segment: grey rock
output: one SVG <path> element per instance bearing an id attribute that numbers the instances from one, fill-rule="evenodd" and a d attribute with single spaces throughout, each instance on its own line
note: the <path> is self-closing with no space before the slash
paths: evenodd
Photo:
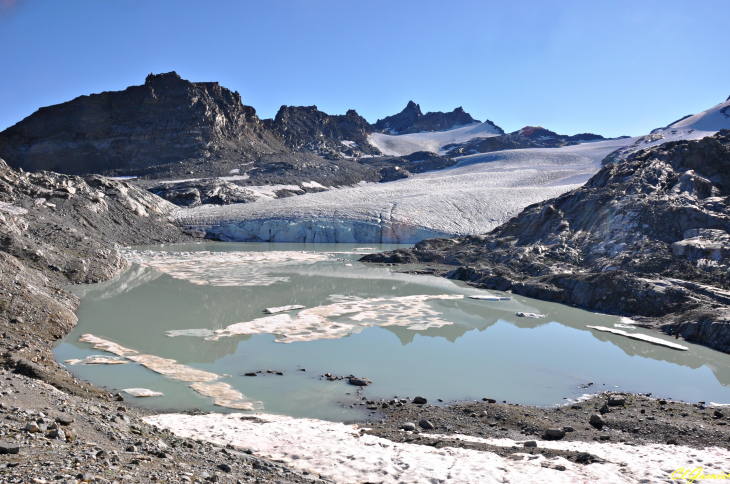
<path id="1" fill-rule="evenodd" d="M 562 439 L 565 435 L 566 431 L 560 428 L 549 428 L 545 430 L 545 434 L 548 438 L 553 439 Z"/>
<path id="2" fill-rule="evenodd" d="M 523 443 L 524 447 L 529 448 L 536 448 L 537 446 L 537 442 L 535 441 L 528 441 Z"/>
<path id="3" fill-rule="evenodd" d="M 230 465 L 223 463 L 221 465 L 220 463 L 217 467 L 221 470 L 228 473 L 232 472 L 232 468 Z"/>
<path id="4" fill-rule="evenodd" d="M 401 429 L 407 431 L 413 431 L 416 429 L 416 425 L 413 423 L 407 422 L 401 425 Z"/>
<path id="5" fill-rule="evenodd" d="M 49 437 L 47 438 L 65 441 L 66 440 L 66 436 L 63 430 L 59 429 L 54 429 L 49 432 L 47 436 Z"/>
<path id="6" fill-rule="evenodd" d="M 593 426 L 599 428 L 603 427 L 605 423 L 601 415 L 597 414 L 593 414 L 590 418 L 589 423 Z"/>
<path id="7" fill-rule="evenodd" d="M 413 399 L 413 403 L 416 404 L 425 404 L 427 403 L 427 399 L 423 397 L 419 396 L 417 396 Z"/>
<path id="8" fill-rule="evenodd" d="M 367 378 L 363 378 L 351 377 L 349 378 L 348 379 L 348 383 L 352 385 L 359 386 L 367 386 L 373 383 L 372 382 L 371 380 Z"/>
<path id="9" fill-rule="evenodd" d="M 74 418 L 73 418 L 69 416 L 58 416 L 60 417 L 56 417 L 55 421 L 61 425 L 66 426 L 67 426 L 74 422 Z"/>
<path id="10" fill-rule="evenodd" d="M 564 426 L 563 429 L 566 432 L 573 432 L 576 430 L 571 426 Z"/>
<path id="11" fill-rule="evenodd" d="M 0 454 L 19 454 L 20 450 L 20 446 L 18 443 L 3 441 L 5 442 L 0 442 Z"/>
<path id="12" fill-rule="evenodd" d="M 419 426 L 427 430 L 431 430 L 435 428 L 434 424 L 428 420 L 424 419 L 423 419 L 419 421 Z"/>
<path id="13" fill-rule="evenodd" d="M 621 406 L 625 405 L 625 397 L 621 397 L 611 396 L 608 400 L 608 405 L 611 406 Z"/>
<path id="14" fill-rule="evenodd" d="M 30 422 L 26 424 L 25 429 L 27 431 L 31 433 L 41 432 L 40 431 L 39 425 L 35 422 Z"/>
<path id="15" fill-rule="evenodd" d="M 602 415 L 608 413 L 612 412 L 607 404 L 604 404 L 600 409 L 599 411 Z"/>

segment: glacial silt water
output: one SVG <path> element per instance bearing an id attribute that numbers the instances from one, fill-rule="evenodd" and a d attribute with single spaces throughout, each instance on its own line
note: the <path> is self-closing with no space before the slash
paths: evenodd
<path id="1" fill-rule="evenodd" d="M 79 377 L 114 392 L 132 388 L 148 389 L 165 395 L 138 399 L 126 393 L 124 398 L 156 409 L 222 411 L 252 402 L 255 410 L 292 416 L 342 420 L 363 419 L 369 412 L 347 380 L 328 381 L 323 375 L 368 377 L 374 383 L 361 391 L 366 399 L 424 396 L 431 402 L 489 398 L 524 404 L 551 405 L 564 403 L 595 391 L 612 390 L 643 392 L 679 400 L 730 403 L 730 355 L 631 326 L 625 319 L 503 293 L 472 288 L 445 278 L 404 273 L 404 266 L 372 266 L 357 261 L 364 254 L 394 246 L 359 247 L 351 244 L 316 244 L 202 243 L 129 249 L 125 254 L 136 264 L 116 279 L 99 284 L 70 287 L 82 299 L 77 327 L 55 348 L 55 357 Z M 686 352 L 589 329 L 588 325 L 623 329 L 630 333 L 644 333 L 690 348 Z M 129 351 L 118 356 L 109 351 L 78 340 L 89 333 L 100 341 L 112 342 Z M 93 355 L 124 362 L 120 364 L 83 364 Z M 300 304 L 304 309 L 265 314 L 264 309 Z M 494 301 L 469 298 L 490 295 L 512 298 Z M 226 389 L 217 406 L 211 392 Z M 517 312 L 544 315 L 539 318 L 518 317 Z M 200 375 L 213 375 L 210 381 L 195 383 Z"/>

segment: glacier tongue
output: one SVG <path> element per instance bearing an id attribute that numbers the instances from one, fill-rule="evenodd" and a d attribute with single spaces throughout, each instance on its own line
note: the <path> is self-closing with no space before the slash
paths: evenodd
<path id="1" fill-rule="evenodd" d="M 207 205 L 190 209 L 178 209 L 171 215 L 179 224 L 202 229 L 211 237 L 227 241 L 390 243 L 415 243 L 428 238 L 461 236 L 485 233 L 516 215 L 526 206 L 561 194 L 579 186 L 599 170 L 602 159 L 612 151 L 634 143 L 634 138 L 581 144 L 562 148 L 513 150 L 465 157 L 453 168 L 425 173 L 393 182 L 335 189 L 293 197 L 222 206 Z"/>

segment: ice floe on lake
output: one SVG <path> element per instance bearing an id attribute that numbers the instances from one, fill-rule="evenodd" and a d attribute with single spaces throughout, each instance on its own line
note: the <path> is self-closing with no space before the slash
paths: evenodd
<path id="1" fill-rule="evenodd" d="M 288 281 L 288 277 L 269 274 L 269 271 L 281 270 L 286 267 L 330 260 L 334 257 L 328 253 L 284 251 L 255 252 L 251 251 L 231 252 L 212 252 L 208 251 L 186 252 L 147 251 L 125 250 L 121 253 L 127 260 L 140 266 L 153 268 L 174 278 L 188 281 L 194 284 L 220 286 L 261 286 Z"/>
<path id="2" fill-rule="evenodd" d="M 263 403 L 249 399 L 226 383 L 217 381 L 224 376 L 196 369 L 188 366 L 179 364 L 174 360 L 151 355 L 140 354 L 136 351 L 90 334 L 84 334 L 79 341 L 92 344 L 97 349 L 101 349 L 115 354 L 126 359 L 137 363 L 157 373 L 175 380 L 192 383 L 189 387 L 203 396 L 213 398 L 216 405 L 242 410 L 263 410 Z M 145 389 L 133 388 L 124 390 L 133 395 L 132 391 L 151 391 Z M 140 394 L 134 396 L 157 396 Z"/>
<path id="3" fill-rule="evenodd" d="M 163 392 L 159 392 L 148 389 L 142 388 L 129 388 L 121 390 L 127 393 L 136 397 L 147 397 L 164 396 Z"/>
<path id="4" fill-rule="evenodd" d="M 85 358 L 81 359 L 70 359 L 65 361 L 66 364 L 73 365 L 114 365 L 125 364 L 129 362 L 123 358 L 117 357 L 109 357 L 97 355 L 90 355 Z"/>
<path id="5" fill-rule="evenodd" d="M 276 314 L 276 313 L 289 311 L 301 309 L 305 308 L 305 306 L 299 305 L 286 305 L 288 306 L 274 307 L 270 308 L 266 308 L 264 312 L 270 314 Z"/>
<path id="6" fill-rule="evenodd" d="M 599 331 L 606 332 L 653 344 L 663 346 L 682 351 L 687 351 L 690 349 L 685 346 L 670 342 L 660 338 L 647 335 L 640 333 L 631 333 L 618 329 L 599 326 L 590 326 L 589 324 L 588 328 Z"/>
<path id="7" fill-rule="evenodd" d="M 543 455 L 521 452 L 521 443 L 508 439 L 486 439 L 457 435 L 429 437 L 484 443 L 513 450 L 503 457 L 496 453 L 456 447 L 435 448 L 424 445 L 395 442 L 368 434 L 361 434 L 358 426 L 312 419 L 299 419 L 277 415 L 264 415 L 216 414 L 200 415 L 164 414 L 145 418 L 146 423 L 168 429 L 177 435 L 241 449 L 251 449 L 255 455 L 284 463 L 295 468 L 345 484 L 381 483 L 385 484 L 447 482 L 452 484 L 493 483 L 532 484 L 537 482 L 551 484 L 594 482 L 609 483 L 646 482 L 670 482 L 669 475 L 678 467 L 695 468 L 697 462 L 722 463 L 730 461 L 730 451 L 718 448 L 694 449 L 678 445 L 663 445 L 659 444 L 630 446 L 625 444 L 571 441 L 540 441 L 539 446 L 547 448 L 589 453 L 607 461 L 601 464 L 582 465 L 561 457 L 547 458 Z M 560 465 L 564 470 L 555 470 Z"/>
<path id="8" fill-rule="evenodd" d="M 221 330 L 195 329 L 172 330 L 165 333 L 170 337 L 183 336 L 198 336 L 211 340 L 238 335 L 267 334 L 277 334 L 277 342 L 286 343 L 297 341 L 310 341 L 324 339 L 338 339 L 371 326 L 403 326 L 412 330 L 423 330 L 452 324 L 452 322 L 441 319 L 440 313 L 429 306 L 426 302 L 435 300 L 462 299 L 464 295 L 414 295 L 389 298 L 373 298 L 365 299 L 341 296 L 330 296 L 334 303 L 302 310 L 294 316 L 287 314 L 277 314 L 230 325 Z M 335 319 L 348 316 L 347 320 Z"/>

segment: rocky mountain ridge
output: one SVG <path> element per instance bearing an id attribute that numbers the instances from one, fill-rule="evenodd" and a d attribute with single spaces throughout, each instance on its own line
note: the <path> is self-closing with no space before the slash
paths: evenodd
<path id="1" fill-rule="evenodd" d="M 415 133 L 427 131 L 439 131 L 482 122 L 473 118 L 460 107 L 449 113 L 439 112 L 429 112 L 425 114 L 421 113 L 420 105 L 410 100 L 407 105 L 400 113 L 377 120 L 373 125 L 374 131 L 390 134 L 400 134 Z"/>
<path id="2" fill-rule="evenodd" d="M 434 239 L 421 242 L 415 248 L 368 256 L 362 260 L 371 262 L 444 264 L 438 273 L 488 289 L 508 290 L 523 295 L 631 317 L 640 324 L 730 353 L 730 181 L 730 131 L 724 130 L 713 136 L 694 141 L 676 141 L 637 151 L 621 162 L 607 164 L 582 187 L 554 199 L 530 206 L 513 219 L 488 234 L 457 239 Z"/>
<path id="3" fill-rule="evenodd" d="M 562 135 L 541 127 L 528 126 L 514 132 L 486 138 L 475 138 L 463 143 L 448 144 L 442 148 L 449 156 L 462 156 L 472 154 L 515 149 L 536 148 L 557 148 L 577 144 L 581 142 L 605 140 L 603 136 L 590 133 L 577 134 L 572 136 Z"/>

